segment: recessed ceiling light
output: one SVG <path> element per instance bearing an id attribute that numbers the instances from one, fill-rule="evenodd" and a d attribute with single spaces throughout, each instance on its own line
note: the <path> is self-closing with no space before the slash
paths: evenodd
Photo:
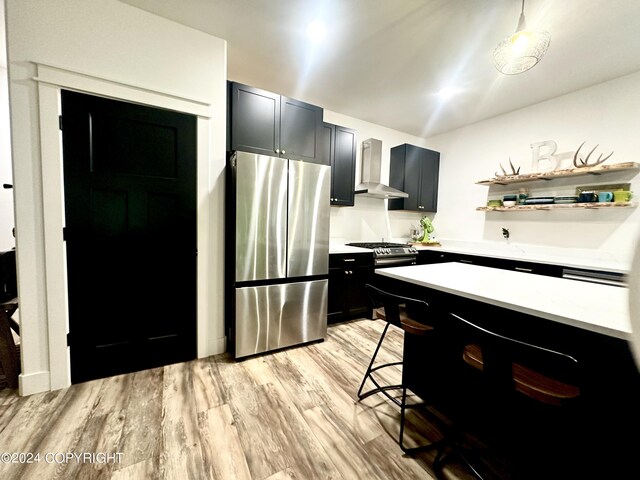
<path id="1" fill-rule="evenodd" d="M 307 36 L 312 43 L 318 43 L 323 40 L 326 35 L 326 29 L 325 25 L 321 21 L 315 20 L 308 25 L 306 30 Z"/>
<path id="2" fill-rule="evenodd" d="M 439 91 L 437 95 L 438 95 L 440 99 L 445 101 L 448 100 L 453 97 L 457 93 L 457 89 L 456 89 L 452 87 L 448 86 L 443 88 Z"/>

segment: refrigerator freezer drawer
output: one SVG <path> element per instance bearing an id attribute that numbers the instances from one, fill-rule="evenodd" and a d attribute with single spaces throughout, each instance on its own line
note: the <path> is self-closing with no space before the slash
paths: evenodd
<path id="1" fill-rule="evenodd" d="M 318 280 L 316 281 L 241 288 L 236 288 L 235 357 L 238 358 L 302 343 L 326 338 L 327 316 L 328 280 Z"/>

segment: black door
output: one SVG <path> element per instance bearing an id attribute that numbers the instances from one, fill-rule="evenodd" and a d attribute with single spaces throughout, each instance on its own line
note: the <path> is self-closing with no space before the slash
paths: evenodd
<path id="1" fill-rule="evenodd" d="M 62 114 L 70 338 L 72 383 L 193 359 L 196 351 L 196 117 L 189 115 L 71 92 L 62 91 Z"/>

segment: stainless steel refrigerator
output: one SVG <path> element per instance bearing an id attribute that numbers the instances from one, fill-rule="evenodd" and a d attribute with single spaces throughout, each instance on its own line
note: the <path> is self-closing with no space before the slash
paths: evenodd
<path id="1" fill-rule="evenodd" d="M 227 317 L 229 348 L 237 358 L 325 338 L 327 322 L 330 189 L 330 166 L 234 151 L 228 162 L 226 259 L 227 265 Z"/>

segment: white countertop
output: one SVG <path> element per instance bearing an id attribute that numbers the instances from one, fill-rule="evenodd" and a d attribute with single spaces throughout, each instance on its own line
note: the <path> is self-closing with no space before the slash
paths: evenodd
<path id="1" fill-rule="evenodd" d="M 628 288 L 619 287 L 585 282 L 453 262 L 447 263 L 375 269 L 377 274 L 516 311 L 617 338 L 630 339 L 631 328 L 628 301 Z"/>
<path id="2" fill-rule="evenodd" d="M 330 244 L 329 253 L 332 254 L 338 254 L 361 253 L 372 253 L 372 250 L 364 248 L 351 246 L 342 244 Z"/>
<path id="3" fill-rule="evenodd" d="M 600 252 L 579 252 L 577 248 L 571 251 L 571 256 L 561 254 L 559 249 L 543 248 L 538 247 L 538 251 L 531 247 L 517 244 L 505 245 L 497 245 L 493 242 L 471 244 L 443 241 L 441 247 L 433 247 L 416 245 L 417 250 L 428 250 L 471 255 L 547 264 L 565 266 L 563 267 L 597 270 L 619 273 L 627 273 L 629 269 L 628 261 L 622 260 Z"/>
<path id="4" fill-rule="evenodd" d="M 574 248 L 570 249 L 518 243 L 485 241 L 479 242 L 469 242 L 458 240 L 441 238 L 442 247 L 416 245 L 417 249 L 479 256 L 563 266 L 570 268 L 577 268 L 627 274 L 629 270 L 631 260 L 627 254 L 616 252 L 605 252 Z M 330 254 L 371 252 L 369 250 L 345 245 L 353 242 L 346 239 L 333 239 L 330 243 Z M 396 243 L 406 243 L 408 239 L 396 238 L 384 240 Z"/>

